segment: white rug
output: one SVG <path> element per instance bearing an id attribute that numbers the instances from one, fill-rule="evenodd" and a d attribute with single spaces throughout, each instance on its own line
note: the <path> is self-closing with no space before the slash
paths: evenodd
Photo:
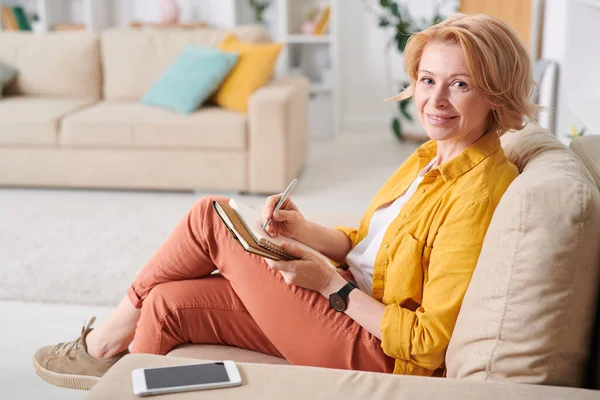
<path id="1" fill-rule="evenodd" d="M 202 197 L 203 193 L 179 193 L 21 189 L 0 189 L 0 299 L 100 305 L 115 305 L 121 300 L 132 280 L 192 205 Z M 331 212 L 360 215 L 380 186 L 414 149 L 417 145 L 400 145 L 391 138 L 357 138 L 344 144 L 323 142 L 312 144 L 310 159 L 293 196 L 294 200 L 309 218 Z M 244 196 L 241 201 L 254 206 L 262 205 L 265 197 Z M 223 195 L 241 197 L 235 193 L 219 193 Z"/>

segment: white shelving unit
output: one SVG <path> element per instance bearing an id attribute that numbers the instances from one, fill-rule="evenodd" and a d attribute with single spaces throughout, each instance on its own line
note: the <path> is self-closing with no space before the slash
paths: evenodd
<path id="1" fill-rule="evenodd" d="M 311 81 L 311 97 L 309 107 L 309 128 L 312 136 L 324 137 L 337 135 L 339 131 L 339 110 L 338 91 L 337 38 L 337 30 L 338 0 L 325 1 L 321 0 L 278 0 L 278 20 L 281 24 L 279 31 L 281 35 L 281 40 L 287 44 L 281 56 L 279 71 L 283 74 L 301 74 L 307 76 Z M 322 9 L 327 6 L 331 7 L 328 30 L 324 35 L 308 35 L 302 33 L 302 26 L 310 9 Z"/>
<path id="2" fill-rule="evenodd" d="M 312 136 L 324 137 L 337 135 L 339 131 L 339 103 L 338 99 L 339 77 L 337 61 L 338 41 L 337 31 L 338 0 L 271 0 L 271 7 L 266 11 L 267 29 L 276 41 L 286 44 L 280 55 L 277 67 L 277 76 L 302 75 L 308 77 L 310 81 L 309 128 Z M 328 5 L 331 9 L 327 34 L 322 35 L 302 34 L 302 25 L 305 21 L 308 11 L 312 9 L 321 9 Z M 247 0 L 237 0 L 236 24 L 254 23 L 254 19 Z"/>
<path id="3" fill-rule="evenodd" d="M 97 31 L 110 25 L 108 15 L 113 9 L 113 0 L 0 0 L 0 6 L 22 6 L 29 17 L 34 13 L 38 15 L 42 31 L 51 31 L 56 24 L 83 24 L 87 30 L 93 31 Z"/>

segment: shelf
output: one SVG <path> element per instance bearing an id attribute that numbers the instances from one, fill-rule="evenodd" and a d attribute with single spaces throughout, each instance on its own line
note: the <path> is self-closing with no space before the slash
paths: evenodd
<path id="1" fill-rule="evenodd" d="M 600 97 L 593 98 L 584 98 L 573 102 L 570 108 L 573 114 L 580 118 L 581 124 L 585 126 L 587 135 L 600 135 L 600 115 L 598 111 L 600 108 Z"/>
<path id="2" fill-rule="evenodd" d="M 310 89 L 310 93 L 313 94 L 331 93 L 333 88 L 329 85 L 321 84 L 311 84 Z"/>
<path id="3" fill-rule="evenodd" d="M 293 35 L 288 35 L 285 41 L 288 43 L 299 43 L 303 44 L 322 43 L 329 43 L 331 40 L 329 35 L 313 35 L 295 34 Z"/>

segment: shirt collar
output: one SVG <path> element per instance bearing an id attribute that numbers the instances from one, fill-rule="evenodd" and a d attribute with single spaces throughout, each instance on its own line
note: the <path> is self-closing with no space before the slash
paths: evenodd
<path id="1" fill-rule="evenodd" d="M 437 167 L 443 179 L 447 182 L 460 176 L 472 169 L 490 155 L 494 153 L 502 146 L 499 137 L 493 133 L 486 133 L 470 146 L 457 156 Z M 416 152 L 419 160 L 419 170 L 423 169 L 437 154 L 437 141 L 431 140 L 422 145 Z"/>

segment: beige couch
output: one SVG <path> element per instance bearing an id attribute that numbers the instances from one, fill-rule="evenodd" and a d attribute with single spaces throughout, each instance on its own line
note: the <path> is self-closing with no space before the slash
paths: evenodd
<path id="1" fill-rule="evenodd" d="M 472 400 L 479 399 L 560 399 L 579 400 L 600 398 L 600 391 L 581 389 L 586 387 L 600 389 L 600 327 L 598 318 L 600 263 L 600 136 L 576 139 L 571 146 L 579 156 L 565 147 L 546 131 L 531 125 L 520 132 L 507 133 L 502 140 L 507 155 L 519 168 L 521 173 L 502 198 L 489 227 L 478 264 L 464 300 L 446 357 L 447 378 L 424 378 L 284 365 L 267 365 L 254 363 L 287 364 L 285 360 L 244 350 L 224 346 L 186 345 L 174 350 L 166 357 L 143 355 L 127 356 L 114 366 L 88 395 L 90 399 L 115 398 L 133 398 L 129 372 L 134 368 L 195 362 L 192 358 L 208 360 L 231 359 L 240 362 L 244 387 L 173 397 L 224 399 L 242 398 L 349 399 L 384 398 L 420 399 L 445 398 Z"/>
<path id="2" fill-rule="evenodd" d="M 307 127 L 308 81 L 303 78 L 276 79 L 252 94 L 247 115 L 207 105 L 189 116 L 139 104 L 139 100 L 157 78 L 188 44 L 216 46 L 227 32 L 213 29 L 183 30 L 143 30 L 113 29 L 98 36 L 88 33 L 57 33 L 42 35 L 6 32 L 0 33 L 0 59 L 20 70 L 18 80 L 7 89 L 9 95 L 0 100 L 0 185 L 29 186 L 189 190 L 200 189 L 268 193 L 281 191 L 303 166 L 307 155 Z M 265 31 L 258 27 L 246 26 L 232 30 L 240 39 L 257 43 L 271 40 Z"/>

